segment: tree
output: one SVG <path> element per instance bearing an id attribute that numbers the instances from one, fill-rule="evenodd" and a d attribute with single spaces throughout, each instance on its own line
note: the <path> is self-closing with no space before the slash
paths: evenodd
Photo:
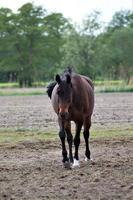
<path id="1" fill-rule="evenodd" d="M 43 33 L 42 28 L 43 25 L 44 27 L 44 22 L 43 22 L 45 15 L 46 17 L 46 12 L 43 8 L 39 6 L 37 7 L 30 3 L 28 3 L 24 5 L 18 10 L 19 12 L 15 15 L 14 20 L 14 34 L 13 32 L 14 38 L 14 45 L 17 52 L 18 60 L 19 60 L 18 67 L 18 74 L 20 86 L 27 86 L 25 85 L 31 86 L 33 80 L 35 76 L 35 62 L 37 54 L 35 55 L 36 44 L 40 41 L 41 38 Z"/>
<path id="2" fill-rule="evenodd" d="M 132 54 L 133 50 L 133 39 L 132 41 L 133 35 L 133 28 L 125 28 L 118 31 L 117 29 L 114 33 L 113 33 L 110 39 L 109 44 L 109 48 L 112 49 L 112 57 L 113 63 L 116 69 L 116 71 L 119 77 L 124 78 L 128 83 L 130 79 L 133 75 L 133 58 Z"/>
<path id="3" fill-rule="evenodd" d="M 132 63 L 133 63 L 132 55 L 133 49 L 133 12 L 129 11 L 120 11 L 115 13 L 111 21 L 105 29 L 101 28 L 102 24 L 99 20 L 100 13 L 96 11 L 87 16 L 80 27 L 76 27 L 66 19 L 65 19 L 61 13 L 55 13 L 47 14 L 46 10 L 39 6 L 36 6 L 31 3 L 27 3 L 20 8 L 17 13 L 13 13 L 9 8 L 1 8 L 0 11 L 0 80 L 18 80 L 21 87 L 22 86 L 31 86 L 33 81 L 47 80 L 52 79 L 55 73 L 59 72 L 69 65 L 73 65 L 76 71 L 89 76 L 92 78 L 106 78 L 117 79 L 120 77 L 130 81 L 133 71 Z"/>
<path id="4" fill-rule="evenodd" d="M 66 37 L 66 41 L 64 45 L 64 56 L 62 60 L 62 64 L 64 67 L 68 65 L 72 65 L 75 66 L 77 72 L 88 75 L 89 76 L 93 78 L 94 78 L 95 74 L 95 70 L 94 61 L 96 45 L 96 34 L 100 26 L 98 19 L 99 12 L 95 12 L 93 13 L 87 17 L 87 19 L 83 21 L 83 23 L 80 29 L 77 30 L 74 26 L 70 29 L 69 33 Z"/>
<path id="5" fill-rule="evenodd" d="M 110 32 L 126 27 L 133 27 L 133 12 L 132 12 L 129 10 L 122 10 L 117 12 L 113 15 L 113 16 L 111 21 L 109 23 L 107 27 L 107 31 L 109 32 L 112 31 Z"/>
<path id="6" fill-rule="evenodd" d="M 101 26 L 101 22 L 99 20 L 101 13 L 99 11 L 95 11 L 93 12 L 89 15 L 83 20 L 83 23 L 81 31 L 83 34 L 93 36 L 100 32 Z"/>
<path id="7" fill-rule="evenodd" d="M 45 28 L 44 26 L 45 32 L 44 31 L 45 37 L 42 38 L 42 44 L 43 42 L 44 46 L 42 46 L 42 52 L 45 65 L 45 78 L 48 79 L 53 78 L 54 75 L 59 68 L 61 68 L 61 62 L 63 55 L 62 46 L 63 46 L 65 41 L 64 38 L 64 34 L 67 30 L 69 26 L 69 24 L 68 20 L 64 18 L 62 14 L 58 13 L 54 13 L 49 15 L 44 19 Z"/>
<path id="8" fill-rule="evenodd" d="M 5 74 L 5 73 L 10 71 L 11 73 L 13 70 L 13 60 L 12 58 L 9 65 L 9 61 L 10 59 L 14 54 L 14 50 L 12 40 L 12 24 L 13 14 L 11 10 L 7 8 L 1 8 L 0 11 L 0 70 L 4 71 L 1 73 Z"/>
<path id="9" fill-rule="evenodd" d="M 45 78 L 50 77 L 49 73 L 52 73 L 53 67 L 59 66 L 62 54 L 60 50 L 61 46 L 63 42 L 63 36 L 62 38 L 63 32 L 67 26 L 67 21 L 60 13 L 47 14 L 46 10 L 39 6 L 35 6 L 31 3 L 27 3 L 20 8 L 16 14 L 13 14 L 10 10 L 6 9 L 4 11 L 4 17 L 2 18 L 3 15 L 1 13 L 0 15 L 3 20 L 3 25 L 0 40 L 3 45 L 2 48 L 5 45 L 4 40 L 7 42 L 6 52 L 11 52 L 12 56 L 8 55 L 8 59 L 3 57 L 3 58 L 0 64 L 2 69 L 7 67 L 8 70 L 16 71 L 20 86 L 31 86 L 33 81 L 41 77 L 41 79 Z M 9 23 L 5 23 L 6 20 Z"/>

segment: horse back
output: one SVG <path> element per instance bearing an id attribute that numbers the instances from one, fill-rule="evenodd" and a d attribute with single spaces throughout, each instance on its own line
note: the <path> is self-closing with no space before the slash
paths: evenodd
<path id="1" fill-rule="evenodd" d="M 83 75 L 80 75 L 81 77 L 85 79 L 92 88 L 94 91 L 94 86 L 92 80 L 90 78 Z"/>
<path id="2" fill-rule="evenodd" d="M 73 94 L 73 106 L 79 111 L 80 115 L 82 114 L 87 116 L 91 116 L 92 112 L 93 112 L 94 102 L 94 87 L 92 81 L 88 77 L 81 75 L 79 75 L 75 74 L 72 78 Z"/>

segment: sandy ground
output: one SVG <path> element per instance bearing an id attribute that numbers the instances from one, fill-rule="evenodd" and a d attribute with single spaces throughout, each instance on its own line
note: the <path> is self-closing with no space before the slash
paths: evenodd
<path id="1" fill-rule="evenodd" d="M 90 145 L 92 154 L 94 161 L 87 164 L 84 160 L 84 141 L 81 142 L 80 150 L 80 156 L 81 164 L 80 168 L 69 170 L 64 169 L 61 162 L 61 147 L 59 141 L 35 142 L 20 142 L 15 145 L 8 144 L 0 144 L 0 200 L 9 200 L 14 199 L 19 200 L 23 199 L 28 200 L 62 199 L 97 200 L 114 200 L 118 199 L 123 200 L 133 200 L 133 137 L 120 137 L 112 138 L 108 139 L 104 138 L 90 140 Z M 52 109 L 49 99 L 45 96 L 7 97 L 0 97 L 0 109 L 1 113 L 0 118 L 0 128 L 3 129 L 7 128 L 12 129 L 34 129 L 38 130 L 55 129 L 58 127 L 56 117 Z M 105 128 L 119 126 L 130 126 L 133 122 L 133 94 L 130 93 L 126 94 L 96 94 L 95 109 L 92 120 L 92 128 Z"/>
<path id="2" fill-rule="evenodd" d="M 46 95 L 40 96 L 20 96 L 0 97 L 0 109 L 1 113 L 0 118 L 0 128 L 26 129 L 42 130 L 58 128 L 56 115 L 53 111 L 50 101 Z M 92 127 L 96 127 L 101 128 L 110 126 L 111 127 L 118 125 L 129 124 L 133 123 L 133 93 L 121 93 L 109 94 L 95 94 L 95 106 L 94 113 L 92 119 Z"/>
<path id="3" fill-rule="evenodd" d="M 112 200 L 116 199 L 125 200 L 133 200 L 133 139 L 123 138 L 118 138 L 116 139 L 106 140 L 104 139 L 91 141 L 91 149 L 94 161 L 90 163 L 86 163 L 84 160 L 84 149 L 82 144 L 80 148 L 80 152 L 81 164 L 80 168 L 69 170 L 63 169 L 61 161 L 61 154 L 60 147 L 58 142 L 32 143 L 20 143 L 15 146 L 9 147 L 4 147 L 0 148 L 0 200 L 16 199 L 18 200 L 23 199 L 27 200 L 50 199 L 88 199 L 101 199 Z"/>

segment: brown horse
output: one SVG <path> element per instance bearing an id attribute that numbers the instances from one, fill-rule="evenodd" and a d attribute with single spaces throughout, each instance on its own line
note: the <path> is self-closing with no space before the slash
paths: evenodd
<path id="1" fill-rule="evenodd" d="M 78 150 L 80 143 L 80 132 L 83 125 L 84 128 L 83 133 L 85 141 L 86 147 L 85 153 L 86 159 L 87 160 L 91 159 L 90 158 L 89 141 L 89 131 L 91 124 L 91 118 L 93 110 L 94 104 L 94 88 L 92 82 L 88 77 L 73 73 L 70 69 L 66 70 L 65 70 L 63 75 L 61 75 L 61 76 L 57 74 L 55 79 L 56 81 L 50 84 L 47 91 L 48 95 L 51 99 L 53 108 L 56 113 L 58 117 L 58 121 L 60 129 L 59 134 L 59 136 L 61 140 L 62 146 L 62 150 L 63 162 L 65 167 L 70 168 L 72 164 L 72 166 L 79 166 L 79 161 Z M 72 149 L 73 137 L 71 131 L 71 121 L 74 121 L 76 126 L 76 133 L 74 139 L 75 150 L 74 159 L 73 158 Z M 66 148 L 65 143 L 65 138 L 67 137 L 69 148 L 69 157 L 68 157 Z"/>

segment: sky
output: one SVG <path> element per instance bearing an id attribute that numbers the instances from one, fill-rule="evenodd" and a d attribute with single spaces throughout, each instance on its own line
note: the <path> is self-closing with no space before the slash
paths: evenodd
<path id="1" fill-rule="evenodd" d="M 112 16 L 116 11 L 128 9 L 133 10 L 133 0 L 32 0 L 34 1 L 30 0 L 0 0 L 0 7 L 5 7 L 9 8 L 15 12 L 24 4 L 28 2 L 31 2 L 38 6 L 39 5 L 40 5 L 48 11 L 48 13 L 55 12 L 59 12 L 63 13 L 64 17 L 69 18 L 71 18 L 74 23 L 80 24 L 85 17 L 95 10 L 100 11 L 101 13 L 101 20 L 106 23 L 107 22 L 108 22 L 111 20 Z"/>

